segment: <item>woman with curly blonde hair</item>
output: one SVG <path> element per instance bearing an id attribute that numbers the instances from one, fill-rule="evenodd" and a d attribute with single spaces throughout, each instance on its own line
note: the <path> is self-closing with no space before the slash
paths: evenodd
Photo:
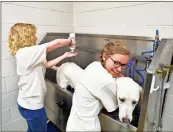
<path id="1" fill-rule="evenodd" d="M 53 67 L 54 66 L 64 59 L 70 57 L 76 56 L 78 54 L 76 53 L 66 52 L 61 56 L 49 61 L 46 60 L 46 57 L 47 53 L 57 48 L 64 46 L 70 45 L 75 43 L 75 40 L 67 39 L 56 39 L 52 41 L 40 45 L 36 45 L 36 27 L 32 24 L 21 23 L 17 23 L 12 26 L 10 30 L 8 41 L 9 52 L 14 56 L 16 57 L 17 69 L 17 74 L 20 78 L 19 83 L 18 81 L 19 92 L 17 101 L 18 103 L 18 107 L 19 111 L 24 118 L 26 119 L 28 126 L 28 132 L 46 132 L 47 130 L 47 121 L 46 112 L 44 106 L 44 98 L 46 94 L 47 90 L 43 74 L 43 66 L 47 68 Z"/>

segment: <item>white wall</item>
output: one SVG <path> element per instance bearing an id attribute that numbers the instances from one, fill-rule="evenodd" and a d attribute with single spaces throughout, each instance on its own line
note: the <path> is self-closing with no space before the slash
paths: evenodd
<path id="1" fill-rule="evenodd" d="M 2 5 L 2 39 L 1 43 L 2 47 L 2 79 L 1 77 L 2 83 L 2 130 L 5 131 L 19 131 L 23 129 L 27 126 L 25 121 L 21 116 L 18 111 L 17 106 L 17 102 L 18 88 L 17 84 L 18 78 L 16 74 L 16 62 L 15 58 L 10 55 L 7 48 L 7 44 L 8 34 L 10 27 L 14 24 L 18 22 L 22 22 L 31 23 L 36 25 L 38 30 L 38 39 L 39 39 L 47 32 L 72 32 L 73 30 L 73 3 L 71 2 L 3 2 Z"/>
<path id="2" fill-rule="evenodd" d="M 145 36 L 154 37 L 155 35 L 155 31 L 157 28 L 160 32 L 160 36 L 161 38 L 166 37 L 173 37 L 173 2 L 74 2 L 74 31 L 77 33 L 86 33 L 109 34 L 120 35 Z"/>

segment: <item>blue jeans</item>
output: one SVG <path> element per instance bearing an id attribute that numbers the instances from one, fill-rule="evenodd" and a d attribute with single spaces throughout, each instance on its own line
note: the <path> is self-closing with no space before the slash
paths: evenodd
<path id="1" fill-rule="evenodd" d="M 28 125 L 28 129 L 27 132 L 47 132 L 47 119 L 46 112 L 44 107 L 40 109 L 36 110 L 32 110 L 26 109 L 22 107 L 19 104 L 18 107 L 20 113 L 26 120 Z"/>

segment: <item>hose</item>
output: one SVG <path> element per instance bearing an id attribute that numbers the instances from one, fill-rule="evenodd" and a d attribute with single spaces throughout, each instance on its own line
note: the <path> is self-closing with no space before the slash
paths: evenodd
<path id="1" fill-rule="evenodd" d="M 137 73 L 141 78 L 141 82 L 138 82 L 138 84 L 142 86 L 144 83 L 144 77 L 141 73 L 142 71 L 146 71 L 145 67 L 144 69 L 135 69 L 135 65 L 134 62 L 136 58 L 137 57 L 131 57 L 133 58 L 129 61 L 127 71 L 126 69 L 125 76 L 128 76 L 132 78 L 133 79 L 135 79 L 135 73 Z"/>
<path id="2" fill-rule="evenodd" d="M 141 74 L 139 70 L 136 70 L 136 74 L 137 72 L 138 74 L 141 78 L 141 82 L 139 82 L 139 84 L 141 87 L 144 83 L 144 79 L 145 80 L 143 75 Z M 145 70 L 140 70 L 143 71 Z"/>
<path id="3" fill-rule="evenodd" d="M 150 51 L 145 51 L 141 53 L 143 55 L 149 53 L 153 53 L 155 51 L 152 50 Z"/>
<path id="4" fill-rule="evenodd" d="M 154 55 L 160 43 L 159 36 L 159 32 L 157 29 L 156 32 L 155 41 L 153 45 L 153 50 L 148 51 L 144 51 L 140 54 L 142 55 L 154 53 L 152 55 L 146 56 L 145 55 L 145 60 L 146 58 L 147 63 L 144 69 L 135 69 L 135 62 L 134 62 L 136 59 L 136 57 L 131 57 L 133 58 L 129 61 L 128 66 L 128 68 L 125 73 L 125 76 L 128 76 L 134 79 L 135 73 L 137 73 L 141 78 L 141 82 L 137 83 L 140 85 L 143 85 L 144 83 L 144 76 L 140 73 L 146 71 L 147 67 L 148 69 L 149 64 L 151 61 L 151 59 Z M 128 75 L 127 73 L 128 71 Z"/>

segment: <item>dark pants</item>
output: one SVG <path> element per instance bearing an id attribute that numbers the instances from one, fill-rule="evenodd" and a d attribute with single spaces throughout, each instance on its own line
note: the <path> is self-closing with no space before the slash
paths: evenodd
<path id="1" fill-rule="evenodd" d="M 40 109 L 36 110 L 32 110 L 26 109 L 22 107 L 19 105 L 18 104 L 18 108 L 21 115 L 26 119 L 28 126 L 28 132 L 47 132 L 47 119 L 46 112 L 44 107 Z"/>

